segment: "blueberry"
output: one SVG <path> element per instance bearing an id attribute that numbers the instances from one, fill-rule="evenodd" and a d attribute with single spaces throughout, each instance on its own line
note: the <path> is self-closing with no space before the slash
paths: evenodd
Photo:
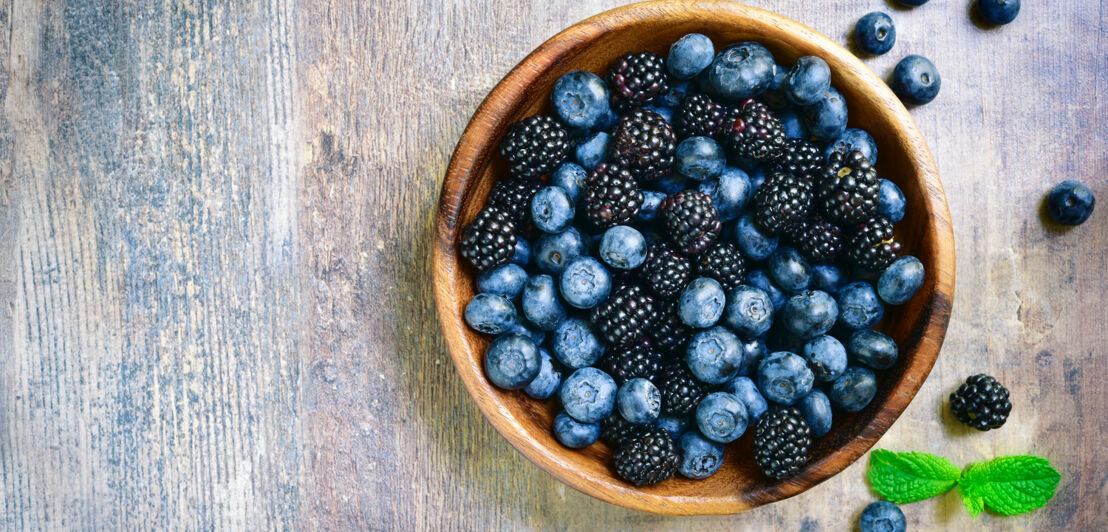
<path id="1" fill-rule="evenodd" d="M 689 421 L 687 417 L 663 416 L 657 419 L 655 426 L 666 430 L 676 442 L 689 428 Z"/>
<path id="2" fill-rule="evenodd" d="M 637 268 L 646 259 L 647 243 L 643 235 L 637 230 L 629 226 L 617 225 L 606 230 L 600 241 L 598 255 L 605 263 L 614 268 L 625 270 Z"/>
<path id="3" fill-rule="evenodd" d="M 807 289 L 811 278 L 811 270 L 809 264 L 796 249 L 789 247 L 780 247 L 768 258 L 767 272 L 775 283 L 785 292 L 794 293 Z"/>
<path id="4" fill-rule="evenodd" d="M 604 160 L 607 155 L 610 138 L 609 134 L 603 131 L 599 131 L 580 143 L 575 149 L 575 161 L 584 168 L 591 171 L 595 166 Z"/>
<path id="5" fill-rule="evenodd" d="M 922 285 L 925 273 L 924 267 L 918 258 L 909 255 L 901 257 L 892 263 L 881 275 L 877 285 L 879 297 L 888 304 L 899 305 L 909 301 Z"/>
<path id="6" fill-rule="evenodd" d="M 548 275 L 536 275 L 527 280 L 522 292 L 521 305 L 523 313 L 528 322 L 543 331 L 554 331 L 567 315 L 559 299 L 553 278 Z"/>
<path id="7" fill-rule="evenodd" d="M 609 94 L 605 82 L 598 76 L 590 72 L 577 70 L 567 73 L 557 80 L 551 92 L 551 100 L 556 113 L 568 127 L 582 129 L 589 129 L 595 126 L 607 113 L 609 109 Z"/>
<path id="8" fill-rule="evenodd" d="M 863 511 L 859 521 L 859 532 L 906 532 L 907 526 L 905 517 L 899 507 L 889 501 L 880 501 L 869 504 Z"/>
<path id="9" fill-rule="evenodd" d="M 608 296 L 611 288 L 611 279 L 607 270 L 595 259 L 585 256 L 579 256 L 567 264 L 559 279 L 559 289 L 563 299 L 567 304 L 580 309 L 588 309 L 594 307 Z"/>
<path id="10" fill-rule="evenodd" d="M 672 109 L 677 108 L 682 100 L 687 96 L 695 94 L 697 90 L 694 82 L 686 81 L 675 81 L 669 85 L 669 90 L 658 95 L 655 100 L 658 105 Z"/>
<path id="11" fill-rule="evenodd" d="M 569 196 L 572 202 L 576 204 L 585 188 L 588 177 L 588 172 L 578 164 L 570 162 L 564 163 L 550 175 L 550 184 L 554 186 L 561 187 Z"/>
<path id="12" fill-rule="evenodd" d="M 694 136 L 685 139 L 679 143 L 676 149 L 674 170 L 679 174 L 687 178 L 700 181 L 718 176 L 724 168 L 726 157 L 722 147 L 712 138 L 700 136 Z"/>
<path id="13" fill-rule="evenodd" d="M 527 279 L 527 272 L 520 266 L 512 262 L 503 266 L 478 274 L 476 282 L 478 291 L 482 293 L 501 295 L 513 299 L 519 295 Z"/>
<path id="14" fill-rule="evenodd" d="M 801 353 L 805 342 L 805 339 L 793 333 L 786 328 L 783 323 L 784 319 L 777 319 L 766 336 L 767 346 L 771 352 L 784 351 L 792 353 Z"/>
<path id="15" fill-rule="evenodd" d="M 540 348 L 540 370 L 536 377 L 524 388 L 525 393 L 531 397 L 536 399 L 543 400 L 547 399 L 553 395 L 561 384 L 562 376 L 561 372 L 555 367 L 553 359 L 548 351 Z"/>
<path id="16" fill-rule="evenodd" d="M 752 261 L 759 261 L 764 260 L 768 257 L 777 249 L 779 242 L 779 237 L 765 234 L 758 229 L 750 214 L 745 214 L 737 221 L 735 232 L 735 241 L 743 255 Z M 753 189 L 750 194 L 753 195 Z"/>
<path id="17" fill-rule="evenodd" d="M 609 109 L 609 110 L 598 122 L 594 128 L 595 131 L 603 131 L 608 132 L 617 124 L 620 117 L 614 110 Z"/>
<path id="18" fill-rule="evenodd" d="M 1053 187 L 1049 193 L 1046 200 L 1047 209 L 1050 215 L 1056 222 L 1066 225 L 1079 225 L 1089 218 L 1095 206 L 1095 198 L 1091 190 L 1082 183 L 1072 180 L 1066 180 Z"/>
<path id="19" fill-rule="evenodd" d="M 820 290 L 835 295 L 845 283 L 846 279 L 841 269 L 836 266 L 830 265 L 817 265 L 812 267 L 811 275 L 810 288 L 816 290 Z"/>
<path id="20" fill-rule="evenodd" d="M 512 263 L 522 266 L 527 266 L 531 259 L 531 246 L 530 242 L 522 238 L 518 238 L 513 253 Z"/>
<path id="21" fill-rule="evenodd" d="M 576 449 L 587 447 L 598 440 L 602 431 L 602 423 L 582 423 L 575 420 L 564 412 L 560 412 L 555 418 L 553 424 L 553 432 L 556 439 L 566 447 Z"/>
<path id="22" fill-rule="evenodd" d="M 665 62 L 667 70 L 677 80 L 688 80 L 693 78 L 712 63 L 715 53 L 714 46 L 710 38 L 702 34 L 692 33 L 682 37 L 671 45 Z"/>
<path id="23" fill-rule="evenodd" d="M 653 111 L 664 119 L 668 123 L 672 123 L 673 109 L 667 107 L 656 105 L 649 105 L 644 107 L 644 109 L 652 110 Z"/>
<path id="24" fill-rule="evenodd" d="M 506 331 L 518 322 L 516 307 L 508 298 L 502 295 L 495 294 L 479 293 L 467 304 L 464 315 L 465 320 L 470 327 L 477 331 L 488 334 L 500 334 Z"/>
<path id="25" fill-rule="evenodd" d="M 603 355 L 604 349 L 588 322 L 572 317 L 563 320 L 553 332 L 551 347 L 552 354 L 561 364 L 571 369 L 576 369 L 594 364 Z"/>
<path id="26" fill-rule="evenodd" d="M 976 0 L 977 11 L 986 22 L 995 26 L 1004 25 L 1013 21 L 1019 13 L 1021 4 L 1021 0 Z"/>
<path id="27" fill-rule="evenodd" d="M 710 196 L 715 207 L 720 221 L 725 222 L 737 219 L 742 213 L 742 209 L 753 192 L 749 177 L 743 170 L 733 167 L 725 166 L 718 177 L 705 180 L 697 186 L 698 190 Z"/>
<path id="28" fill-rule="evenodd" d="M 877 385 L 874 373 L 867 368 L 852 366 L 846 369 L 831 385 L 827 393 L 833 407 L 849 412 L 856 412 L 862 409 L 871 402 L 876 392 Z"/>
<path id="29" fill-rule="evenodd" d="M 860 49 L 869 54 L 878 55 L 886 53 L 894 46 L 896 38 L 896 29 L 890 16 L 882 12 L 872 12 L 863 16 L 855 25 L 853 34 L 855 43 Z"/>
<path id="30" fill-rule="evenodd" d="M 681 293 L 678 302 L 678 315 L 684 323 L 692 327 L 701 328 L 711 327 L 718 321 L 724 310 L 726 301 L 724 292 L 720 284 L 715 279 L 704 277 L 693 280 Z"/>
<path id="31" fill-rule="evenodd" d="M 824 151 L 825 157 L 829 160 L 832 154 L 837 152 L 846 155 L 853 151 L 859 151 L 869 160 L 871 164 L 876 164 L 877 160 L 877 148 L 876 143 L 872 136 L 867 132 L 863 130 L 850 128 L 845 130 L 841 136 L 827 146 Z"/>
<path id="32" fill-rule="evenodd" d="M 832 411 L 830 401 L 826 394 L 822 391 L 818 389 L 813 389 L 809 394 L 798 403 L 798 408 L 810 427 L 813 436 L 817 438 L 824 436 L 829 432 L 832 424 Z"/>
<path id="33" fill-rule="evenodd" d="M 572 227 L 561 233 L 557 234 L 545 234 L 536 241 L 534 252 L 534 261 L 537 267 L 545 273 L 554 274 L 560 274 L 568 263 L 586 252 L 585 242 L 582 236 L 576 229 Z"/>
<path id="34" fill-rule="evenodd" d="M 523 388 L 537 376 L 541 369 L 541 357 L 535 343 L 525 336 L 517 334 L 509 334 L 497 338 L 490 344 L 485 353 L 484 368 L 488 379 L 496 386 L 506 389 L 516 389 Z"/>
<path id="35" fill-rule="evenodd" d="M 747 172 L 750 178 L 753 189 L 751 196 L 760 188 L 765 181 L 766 177 L 766 169 L 764 165 L 742 166 L 740 165 L 743 170 Z"/>
<path id="36" fill-rule="evenodd" d="M 652 185 L 658 189 L 658 190 L 667 194 L 673 194 L 691 187 L 692 183 L 686 178 L 677 174 L 671 174 L 671 175 L 661 178 Z"/>
<path id="37" fill-rule="evenodd" d="M 664 193 L 654 191 L 644 190 L 643 193 L 644 198 L 637 216 L 637 220 L 641 222 L 648 222 L 654 220 L 660 207 L 661 203 L 668 196 Z"/>
<path id="38" fill-rule="evenodd" d="M 635 378 L 627 381 L 619 389 L 617 395 L 617 405 L 620 413 L 624 419 L 633 423 L 652 423 L 660 416 L 662 398 L 660 392 L 652 382 L 644 378 Z"/>
<path id="39" fill-rule="evenodd" d="M 775 284 L 763 270 L 755 270 L 748 273 L 746 283 L 760 289 L 768 295 L 775 311 L 780 310 L 788 299 L 785 293 Z"/>
<path id="40" fill-rule="evenodd" d="M 839 340 L 832 336 L 824 335 L 812 339 L 805 343 L 801 352 L 813 372 L 815 379 L 820 382 L 830 382 L 836 379 L 847 367 L 848 359 L 846 349 Z"/>
<path id="41" fill-rule="evenodd" d="M 803 106 L 816 103 L 830 87 L 831 81 L 831 75 L 830 68 L 824 60 L 815 56 L 805 56 L 798 59 L 789 71 L 781 90 L 792 103 Z"/>
<path id="42" fill-rule="evenodd" d="M 906 199 L 900 188 L 894 183 L 886 179 L 880 179 L 879 200 L 877 212 L 894 224 L 900 221 L 904 218 L 906 211 Z"/>
<path id="43" fill-rule="evenodd" d="M 920 6 L 928 2 L 930 0 L 896 0 L 901 4 L 907 6 L 913 7 Z"/>
<path id="44" fill-rule="evenodd" d="M 742 402 L 746 408 L 751 422 L 758 420 L 768 409 L 768 404 L 757 387 L 753 380 L 745 376 L 740 376 L 731 380 L 725 385 L 723 390 L 732 394 Z"/>
<path id="45" fill-rule="evenodd" d="M 538 191 L 532 199 L 531 208 L 531 216 L 536 227 L 547 233 L 560 233 L 569 228 L 573 220 L 575 212 L 574 204 L 568 193 L 559 186 L 548 186 Z"/>
<path id="46" fill-rule="evenodd" d="M 813 104 L 803 108 L 805 123 L 810 135 L 818 140 L 830 141 L 838 138 L 845 132 L 848 116 L 847 106 L 841 94 L 835 88 L 830 88 Z"/>
<path id="47" fill-rule="evenodd" d="M 748 414 L 742 402 L 732 394 L 724 392 L 715 392 L 704 397 L 696 408 L 695 419 L 701 434 L 708 439 L 720 443 L 728 443 L 737 439 L 744 433 L 748 425 Z"/>
<path id="48" fill-rule="evenodd" d="M 788 332 L 803 339 L 810 339 L 827 333 L 835 323 L 838 316 L 838 307 L 836 301 L 827 293 L 820 291 L 805 291 L 792 297 L 785 303 L 782 313 L 782 323 Z"/>
<path id="49" fill-rule="evenodd" d="M 740 368 L 743 361 L 742 343 L 736 335 L 724 327 L 716 326 L 696 333 L 690 339 L 686 348 L 686 362 L 690 370 L 697 379 L 709 384 L 721 384 L 733 378 Z"/>
<path id="50" fill-rule="evenodd" d="M 940 90 L 941 80 L 939 73 L 931 61 L 919 55 L 909 55 L 901 60 L 894 69 L 891 79 L 891 86 L 893 90 L 904 102 L 912 104 L 925 104 L 933 100 Z"/>
<path id="51" fill-rule="evenodd" d="M 742 343 L 743 361 L 739 371 L 739 375 L 746 376 L 754 375 L 758 366 L 768 350 L 764 338 L 760 337 Z"/>
<path id="52" fill-rule="evenodd" d="M 792 108 L 786 108 L 778 112 L 778 117 L 781 122 L 787 138 L 793 139 L 809 137 L 806 126 L 797 111 Z"/>
<path id="53" fill-rule="evenodd" d="M 898 348 L 892 338 L 878 331 L 872 330 L 861 330 L 854 332 L 847 344 L 847 349 L 852 361 L 875 370 L 888 369 L 894 365 L 898 357 Z"/>
<path id="54" fill-rule="evenodd" d="M 773 322 L 774 310 L 770 297 L 766 292 L 756 287 L 744 284 L 736 287 L 727 294 L 727 302 L 723 319 L 725 324 L 743 338 L 749 339 L 758 337 L 768 331 Z"/>
<path id="55" fill-rule="evenodd" d="M 880 321 L 884 313 L 884 309 L 872 285 L 866 282 L 853 282 L 840 289 L 836 297 L 839 309 L 839 321 L 846 326 L 855 329 L 864 329 L 873 327 Z"/>
<path id="56" fill-rule="evenodd" d="M 523 324 L 517 323 L 510 328 L 504 333 L 501 335 L 508 334 L 517 334 L 525 336 L 533 341 L 536 345 L 540 345 L 545 341 L 546 333 L 542 331 L 524 326 Z"/>
<path id="57" fill-rule="evenodd" d="M 814 381 L 814 375 L 803 358 L 791 352 L 779 351 L 769 355 L 762 360 L 759 366 L 757 376 L 758 387 L 765 398 L 776 403 L 791 405 L 797 402 L 811 391 Z"/>
<path id="58" fill-rule="evenodd" d="M 776 68 L 772 54 L 763 45 L 753 42 L 745 42 L 729 46 L 716 55 L 711 64 L 700 73 L 699 82 L 702 89 L 709 94 L 726 101 L 737 102 L 743 99 L 758 96 L 769 87 L 775 75 Z"/>
<path id="59" fill-rule="evenodd" d="M 677 445 L 680 452 L 681 460 L 678 464 L 678 471 L 685 477 L 696 480 L 707 478 L 714 474 L 722 465 L 724 461 L 724 446 L 705 438 L 700 434 L 694 431 L 685 434 L 679 439 Z"/>
<path id="60" fill-rule="evenodd" d="M 597 423 L 609 416 L 613 411 L 615 404 L 617 389 L 615 381 L 606 373 L 598 369 L 590 367 L 584 367 L 577 370 L 564 381 L 559 391 L 559 396 L 566 413 L 574 419 L 583 423 Z"/>

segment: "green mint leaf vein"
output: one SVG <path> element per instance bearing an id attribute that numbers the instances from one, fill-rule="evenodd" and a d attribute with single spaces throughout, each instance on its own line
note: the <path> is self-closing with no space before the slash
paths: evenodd
<path id="1" fill-rule="evenodd" d="M 1013 515 L 1025 513 L 1044 506 L 1054 495 L 1054 491 L 1061 479 L 1060 473 L 1052 467 L 1046 459 L 1024 455 L 1002 456 L 987 462 L 976 463 L 969 466 L 958 483 L 968 511 L 975 516 L 983 505 L 1002 515 Z"/>
<path id="2" fill-rule="evenodd" d="M 867 476 L 874 490 L 885 499 L 898 504 L 920 501 L 944 493 L 956 485 L 962 472 L 946 458 L 925 453 L 911 452 L 897 453 L 885 450 L 875 450 L 871 454 Z"/>

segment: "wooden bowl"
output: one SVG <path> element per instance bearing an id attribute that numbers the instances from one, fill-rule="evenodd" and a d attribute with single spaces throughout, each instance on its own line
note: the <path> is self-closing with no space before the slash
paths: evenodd
<path id="1" fill-rule="evenodd" d="M 530 54 L 497 85 L 476 112 L 460 140 L 448 168 L 440 199 L 434 251 L 434 287 L 437 307 L 450 354 L 463 382 L 485 416 L 509 442 L 535 464 L 579 491 L 614 504 L 645 511 L 666 514 L 732 514 L 795 495 L 841 471 L 865 453 L 881 437 L 914 397 L 936 360 L 947 328 L 954 288 L 955 256 L 949 211 L 934 162 L 911 116 L 882 80 L 852 54 L 819 33 L 773 13 L 728 2 L 702 1 L 654 1 L 627 6 L 592 17 L 559 33 Z M 556 400 L 535 401 L 520 391 L 502 391 L 488 382 L 482 371 L 482 356 L 489 339 L 469 329 L 462 318 L 465 306 L 474 294 L 473 270 L 461 264 L 456 250 L 462 229 L 480 209 L 494 180 L 507 174 L 505 164 L 495 151 L 509 124 L 538 112 L 550 112 L 548 96 L 555 81 L 567 71 L 582 69 L 603 74 L 612 60 L 629 51 L 651 50 L 664 56 L 672 42 L 690 32 L 705 33 L 720 47 L 735 42 L 755 40 L 770 48 L 780 64 L 789 64 L 802 55 L 817 55 L 829 63 L 835 84 L 849 104 L 850 126 L 872 132 L 879 147 L 878 173 L 900 185 L 908 200 L 908 215 L 896 228 L 907 254 L 917 255 L 927 269 L 926 283 L 908 304 L 889 308 L 879 328 L 896 340 L 902 354 L 896 366 L 879 374 L 879 390 L 872 404 L 857 414 L 836 416 L 831 432 L 816 443 L 810 463 L 796 477 L 783 481 L 769 481 L 758 472 L 750 453 L 752 430 L 727 448 L 725 465 L 707 480 L 693 481 L 678 476 L 652 487 L 636 488 L 616 478 L 609 466 L 611 449 L 600 442 L 580 451 L 564 448 L 551 436 L 552 419 L 560 408 Z"/>

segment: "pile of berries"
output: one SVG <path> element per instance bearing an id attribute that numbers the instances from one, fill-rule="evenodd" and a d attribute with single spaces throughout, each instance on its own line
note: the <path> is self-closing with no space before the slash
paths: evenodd
<path id="1" fill-rule="evenodd" d="M 464 229 L 459 245 L 461 257 L 476 270 L 477 294 L 465 309 L 465 320 L 475 330 L 494 337 L 484 356 L 485 375 L 494 385 L 562 405 L 551 430 L 565 447 L 582 448 L 602 439 L 612 448 L 612 471 L 634 486 L 658 483 L 677 473 L 696 480 L 713 475 L 724 461 L 725 445 L 750 433 L 755 461 L 768 478 L 785 479 L 804 469 L 815 440 L 830 432 L 834 412 L 858 412 L 874 400 L 879 373 L 897 364 L 898 348 L 892 338 L 876 330 L 886 306 L 906 303 L 924 283 L 924 266 L 913 256 L 901 256 L 893 225 L 905 216 L 905 197 L 895 184 L 878 176 L 876 143 L 866 131 L 847 128 L 847 107 L 822 59 L 807 56 L 785 69 L 762 44 L 746 41 L 717 51 L 708 36 L 690 33 L 672 45 L 667 58 L 647 51 L 620 56 L 603 76 L 579 70 L 564 75 L 553 87 L 550 113 L 527 118 L 509 128 L 500 148 L 510 170 L 493 188 L 485 206 Z"/>

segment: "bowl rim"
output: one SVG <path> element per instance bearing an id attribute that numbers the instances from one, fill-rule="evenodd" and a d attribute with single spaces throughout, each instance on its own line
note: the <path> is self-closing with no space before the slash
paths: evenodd
<path id="1" fill-rule="evenodd" d="M 565 28 L 532 51 L 492 89 L 470 119 L 451 158 L 441 190 L 434 231 L 433 262 L 433 288 L 439 320 L 453 364 L 483 415 L 510 444 L 535 464 L 570 487 L 609 503 L 646 512 L 676 515 L 732 514 L 794 496 L 842 471 L 869 450 L 908 406 L 931 370 L 943 343 L 952 306 L 955 274 L 955 250 L 949 210 L 937 169 L 922 135 L 907 109 L 872 70 L 846 49 L 815 30 L 782 15 L 736 3 L 707 0 L 650 0 L 608 10 Z M 901 143 L 908 143 L 908 161 L 922 180 L 924 209 L 929 222 L 925 229 L 933 234 L 925 241 L 932 249 L 935 265 L 928 273 L 935 278 L 909 338 L 911 359 L 887 403 L 888 416 L 877 415 L 845 446 L 808 465 L 805 474 L 776 483 L 752 497 L 737 496 L 710 498 L 647 492 L 621 483 L 605 482 L 576 470 L 575 466 L 526 435 L 524 427 L 509 414 L 506 404 L 487 392 L 478 356 L 473 356 L 455 294 L 454 279 L 461 268 L 455 250 L 462 208 L 471 188 L 488 162 L 487 138 L 475 133 L 492 129 L 517 112 L 527 99 L 526 88 L 563 57 L 575 54 L 605 33 L 671 14 L 675 7 L 776 28 L 819 50 L 822 56 L 848 66 L 849 76 L 884 103 L 893 120 L 903 126 Z"/>

